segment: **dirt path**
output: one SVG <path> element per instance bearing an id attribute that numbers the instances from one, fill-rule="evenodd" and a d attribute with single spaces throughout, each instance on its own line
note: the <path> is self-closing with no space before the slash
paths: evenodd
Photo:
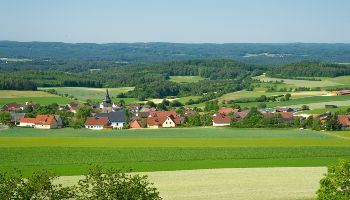
<path id="1" fill-rule="evenodd" d="M 155 183 L 155 185 L 159 190 L 162 197 L 166 200 L 207 200 L 211 199 L 230 200 L 234 199 L 241 200 L 254 200 L 252 199 L 269 200 L 275 199 L 281 200 L 304 199 L 311 199 L 315 197 L 315 193 L 319 186 L 319 181 L 326 171 L 326 167 L 307 167 L 291 168 L 243 168 L 221 169 L 197 170 L 171 171 L 142 173 L 148 175 L 150 181 Z M 60 177 L 59 182 L 65 185 L 71 185 L 76 183 L 82 176 L 72 176 L 70 177 Z"/>

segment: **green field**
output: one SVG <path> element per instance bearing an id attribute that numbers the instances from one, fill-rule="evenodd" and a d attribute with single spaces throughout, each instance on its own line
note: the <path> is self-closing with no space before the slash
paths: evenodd
<path id="1" fill-rule="evenodd" d="M 321 81 L 300 80 L 290 79 L 285 79 L 273 78 L 262 75 L 254 78 L 257 79 L 263 82 L 267 82 L 274 81 L 272 82 L 284 80 L 283 81 L 285 87 L 293 87 L 291 88 L 298 87 L 311 87 L 309 88 L 317 87 L 326 88 L 333 87 L 338 86 L 336 87 L 341 87 L 350 85 L 350 76 L 342 76 L 333 78 L 329 78 L 321 77 L 323 78 L 316 77 L 314 78 L 321 79 Z"/>
<path id="2" fill-rule="evenodd" d="M 16 102 L 17 103 L 23 103 L 31 101 L 37 103 L 44 105 L 53 104 L 51 103 L 66 104 L 73 101 L 70 99 L 51 94 L 41 91 L 25 91 L 5 90 L 0 90 L 0 105 L 4 105 L 4 104 Z"/>
<path id="3" fill-rule="evenodd" d="M 344 95 L 340 96 L 315 96 L 307 97 L 292 99 L 288 101 L 278 102 L 267 102 L 267 107 L 286 106 L 291 106 L 300 107 L 303 105 L 307 105 L 314 109 L 319 108 L 324 108 L 325 104 L 334 104 L 340 106 L 345 106 L 350 105 L 350 95 Z M 250 103 L 238 103 L 243 107 L 250 107 L 257 106 L 261 103 L 257 102 L 252 102 Z"/>
<path id="4" fill-rule="evenodd" d="M 170 81 L 171 81 L 179 83 L 191 83 L 198 82 L 205 79 L 206 78 L 203 78 L 199 76 L 172 76 L 170 77 Z"/>
<path id="5" fill-rule="evenodd" d="M 77 87 L 53 87 L 49 88 L 39 88 L 39 90 L 55 89 L 59 94 L 66 94 L 71 95 L 75 97 L 79 100 L 80 100 L 84 101 L 88 99 L 93 100 L 97 100 L 99 101 L 103 99 L 106 91 L 106 88 L 97 88 Z M 110 96 L 113 97 L 121 93 L 124 93 L 134 89 L 132 88 L 134 87 L 123 87 L 119 88 L 108 88 Z"/>
<path id="6" fill-rule="evenodd" d="M 59 175 L 77 175 L 82 173 L 90 163 L 96 163 L 108 166 L 132 168 L 136 171 L 163 171 L 189 169 L 252 167 L 259 167 L 324 166 L 336 162 L 340 158 L 350 158 L 350 139 L 340 135 L 311 131 L 303 131 L 291 129 L 250 129 L 210 128 L 166 129 L 153 130 L 149 129 L 141 130 L 106 131 L 99 132 L 87 130 L 75 130 L 71 129 L 51 130 L 23 129 L 16 128 L 0 131 L 0 170 L 9 170 L 15 167 L 23 170 L 25 174 L 40 168 L 51 168 Z"/>

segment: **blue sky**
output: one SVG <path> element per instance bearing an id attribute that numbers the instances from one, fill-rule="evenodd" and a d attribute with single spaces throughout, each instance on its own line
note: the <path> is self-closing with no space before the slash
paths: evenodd
<path id="1" fill-rule="evenodd" d="M 195 43 L 253 43 L 306 42 L 329 43 L 350 43 L 350 0 L 344 0 L 54 0 L 0 0 L 0 40 L 33 41 L 91 42 L 101 43 L 122 42 L 172 42 Z"/>

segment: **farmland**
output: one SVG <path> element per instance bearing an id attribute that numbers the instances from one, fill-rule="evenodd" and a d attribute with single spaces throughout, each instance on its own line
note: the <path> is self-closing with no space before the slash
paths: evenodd
<path id="1" fill-rule="evenodd" d="M 79 175 L 85 170 L 89 163 L 97 163 L 105 166 L 124 167 L 131 168 L 135 171 L 165 171 L 195 169 L 251 167 L 287 167 L 324 166 L 336 162 L 340 158 L 350 158 L 350 140 L 341 136 L 330 133 L 325 134 L 320 132 L 288 129 L 224 129 L 204 128 L 144 130 L 107 131 L 99 132 L 68 129 L 54 130 L 16 129 L 1 130 L 0 135 L 0 170 L 9 170 L 14 167 L 22 169 L 26 174 L 36 169 L 43 168 L 53 169 L 58 175 Z"/>
<path id="2" fill-rule="evenodd" d="M 41 91 L 24 91 L 4 90 L 0 90 L 0 105 L 3 105 L 7 103 L 12 103 L 14 102 L 19 103 L 23 103 L 31 101 L 44 105 L 53 104 L 51 103 L 65 104 L 70 102 L 73 101 L 67 98 L 66 98 L 51 94 Z"/>
<path id="3" fill-rule="evenodd" d="M 51 87 L 49 88 L 39 88 L 39 90 L 55 89 L 59 94 L 66 94 L 71 95 L 80 100 L 84 101 L 88 99 L 92 100 L 97 99 L 100 101 L 106 91 L 106 88 L 97 88 L 77 87 Z M 119 88 L 108 88 L 109 92 L 111 96 L 115 96 L 121 93 L 124 93 L 134 89 L 132 88 L 134 87 L 123 87 Z"/>
<path id="4" fill-rule="evenodd" d="M 191 200 L 196 199 L 200 200 L 221 199 L 232 199 L 232 197 L 237 200 L 256 199 L 263 200 L 280 199 L 278 200 L 297 199 L 314 199 L 315 193 L 319 186 L 319 180 L 326 171 L 326 167 L 296 167 L 292 168 L 243 168 L 221 169 L 201 169 L 197 170 L 167 171 L 140 173 L 147 175 L 150 181 L 155 183 L 155 186 L 159 189 L 161 197 L 165 199 L 180 200 L 188 199 Z M 57 183 L 65 185 L 72 185 L 77 183 L 81 176 L 67 176 L 58 178 Z"/>

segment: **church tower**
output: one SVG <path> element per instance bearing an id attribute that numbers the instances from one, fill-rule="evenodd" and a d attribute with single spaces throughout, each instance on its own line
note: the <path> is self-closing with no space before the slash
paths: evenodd
<path id="1" fill-rule="evenodd" d="M 105 96 L 103 101 L 100 105 L 100 108 L 103 113 L 108 113 L 113 112 L 113 104 L 111 99 L 109 95 L 108 89 L 106 89 L 106 91 Z"/>

